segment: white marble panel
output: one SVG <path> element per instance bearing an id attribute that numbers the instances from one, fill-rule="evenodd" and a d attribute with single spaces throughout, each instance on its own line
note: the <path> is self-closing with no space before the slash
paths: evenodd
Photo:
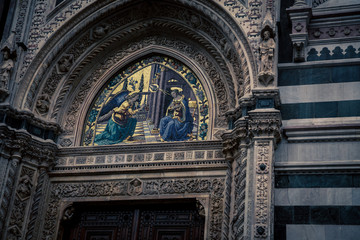
<path id="1" fill-rule="evenodd" d="M 325 225 L 286 225 L 286 239 L 289 240 L 329 240 L 325 238 Z"/>
<path id="2" fill-rule="evenodd" d="M 303 85 L 295 86 L 291 86 L 279 87 L 281 99 L 282 104 L 298 103 L 321 102 L 343 101 L 354 100 L 360 100 L 360 82 L 349 82 L 347 83 L 342 83 L 320 84 Z"/>
<path id="3" fill-rule="evenodd" d="M 282 189 L 275 189 L 275 206 L 310 206 L 314 205 L 331 206 L 337 206 L 360 205 L 360 198 L 354 200 L 353 193 L 354 189 L 350 188 L 286 188 Z"/>
<path id="4" fill-rule="evenodd" d="M 360 188 L 352 188 L 352 204 L 355 205 L 360 205 Z"/>
<path id="5" fill-rule="evenodd" d="M 360 226 L 356 225 L 298 225 L 292 224 L 294 225 L 286 225 L 286 239 L 291 240 L 358 240 L 360 235 Z"/>
<path id="6" fill-rule="evenodd" d="M 286 141 L 282 141 L 277 149 L 275 153 L 276 162 L 311 162 L 318 163 L 331 161 L 352 160 L 360 160 L 360 142 L 318 142 L 315 144 L 311 142 L 297 143 L 287 143 Z"/>

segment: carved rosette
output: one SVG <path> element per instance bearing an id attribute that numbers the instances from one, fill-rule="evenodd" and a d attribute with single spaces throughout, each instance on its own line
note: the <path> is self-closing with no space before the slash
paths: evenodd
<path id="1" fill-rule="evenodd" d="M 141 194 L 143 190 L 143 186 L 142 181 L 136 178 L 132 180 L 131 180 L 128 185 L 128 194 L 132 196 L 136 196 Z"/>
<path id="2" fill-rule="evenodd" d="M 128 196 L 129 192 L 129 186 L 137 184 L 136 182 L 140 182 L 143 188 L 141 192 L 137 192 L 137 196 L 153 196 L 157 197 L 162 195 L 191 194 L 209 194 L 210 206 L 209 212 L 210 218 L 210 226 L 208 239 L 212 239 L 217 240 L 221 238 L 222 231 L 223 211 L 224 206 L 223 202 L 225 185 L 224 179 L 216 178 L 210 178 L 202 179 L 197 179 L 150 180 L 138 179 L 101 182 L 67 183 L 56 183 L 51 186 L 51 190 L 50 199 L 47 205 L 45 220 L 42 237 L 45 240 L 56 239 L 56 228 L 59 214 L 65 210 L 61 210 L 61 202 L 69 198 L 80 201 L 86 197 L 89 201 L 92 198 L 106 197 L 111 200 L 111 197 Z"/>

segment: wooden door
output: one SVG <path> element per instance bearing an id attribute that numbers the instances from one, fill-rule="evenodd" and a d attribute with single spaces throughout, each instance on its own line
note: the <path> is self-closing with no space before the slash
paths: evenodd
<path id="1" fill-rule="evenodd" d="M 200 240 L 204 239 L 204 217 L 199 215 L 194 202 L 178 203 L 168 203 L 136 204 L 127 204 L 121 203 L 108 206 L 104 203 L 96 205 L 79 205 L 75 207 L 75 217 L 69 222 L 63 224 L 62 240 Z"/>

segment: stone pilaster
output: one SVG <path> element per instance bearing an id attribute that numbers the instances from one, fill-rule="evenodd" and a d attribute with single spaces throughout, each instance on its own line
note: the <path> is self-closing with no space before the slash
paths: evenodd
<path id="1" fill-rule="evenodd" d="M 48 170 L 48 164 L 42 164 L 39 168 L 38 172 L 37 183 L 34 194 L 30 212 L 28 224 L 26 231 L 26 235 L 25 239 L 29 240 L 32 239 L 38 239 L 39 233 L 39 229 L 41 229 L 41 224 L 43 223 L 42 219 L 45 209 L 41 207 L 45 204 L 45 200 L 46 192 L 48 188 L 49 181 Z"/>
<path id="2" fill-rule="evenodd" d="M 3 184 L 1 189 L 0 204 L 0 237 L 5 234 L 6 217 L 9 213 L 9 209 L 13 198 L 14 189 L 16 185 L 17 177 L 19 169 L 19 165 L 21 158 L 20 146 L 14 142 L 10 140 L 8 135 L 4 133 L 1 133 L 1 137 L 4 139 L 2 144 L 1 153 L 1 161 L 8 161 L 4 166 L 6 167 L 4 176 L 3 180 L 4 184 Z"/>
<path id="3" fill-rule="evenodd" d="M 290 35 L 293 46 L 293 62 L 304 62 L 306 53 L 305 52 L 306 47 L 308 43 L 308 27 L 310 18 L 312 14 L 311 7 L 303 0 L 296 0 L 293 6 L 287 9 L 288 14 L 289 14 L 292 25 L 292 29 Z"/>
<path id="4" fill-rule="evenodd" d="M 229 202 L 228 208 L 230 213 L 228 217 L 229 223 L 227 227 L 229 239 L 241 239 L 244 235 L 246 225 L 245 222 L 245 217 L 246 177 L 247 135 L 248 137 L 247 121 L 245 118 L 241 118 L 234 122 L 234 126 L 233 130 L 226 132 L 222 135 L 224 146 L 223 150 L 226 160 L 229 161 L 227 179 L 226 202 Z"/>
<path id="5" fill-rule="evenodd" d="M 249 168 L 250 182 L 249 188 L 254 191 L 249 191 L 249 197 L 253 202 L 253 204 L 249 210 L 249 220 L 252 231 L 250 234 L 250 239 L 273 239 L 273 230 L 274 220 L 273 216 L 274 180 L 274 152 L 276 144 L 280 139 L 280 131 L 281 121 L 280 112 L 272 107 L 268 109 L 257 109 L 249 112 L 249 134 L 252 139 L 252 147 L 251 162 L 253 162 L 253 167 Z"/>
<path id="6" fill-rule="evenodd" d="M 4 193 L 1 201 L 2 207 L 1 211 L 4 212 L 4 220 L 2 217 L 2 239 L 26 239 L 26 234 L 30 232 L 29 236 L 33 236 L 32 232 L 35 228 L 36 219 L 39 214 L 39 205 L 43 198 L 44 184 L 48 179 L 46 170 L 49 166 L 53 165 L 55 153 L 57 149 L 56 144 L 49 142 L 40 142 L 29 134 L 23 131 L 11 130 L 5 127 L 0 129 L 0 133 L 5 139 L 5 146 L 1 150 L 3 155 L 9 155 L 9 166 L 5 180 L 6 184 L 4 188 Z M 28 239 L 34 239 L 31 237 Z"/>
<path id="7" fill-rule="evenodd" d="M 224 213 L 223 226 L 222 226 L 225 236 L 222 236 L 222 239 L 229 239 L 229 235 L 231 234 L 230 229 L 230 223 L 233 213 L 234 206 L 233 205 L 233 179 L 234 159 L 237 153 L 238 143 L 238 137 L 236 133 L 236 129 L 232 129 L 222 134 L 223 144 L 223 151 L 227 164 L 228 170 L 227 168 L 225 191 L 225 200 Z M 230 120 L 231 124 L 232 126 L 232 120 Z"/>

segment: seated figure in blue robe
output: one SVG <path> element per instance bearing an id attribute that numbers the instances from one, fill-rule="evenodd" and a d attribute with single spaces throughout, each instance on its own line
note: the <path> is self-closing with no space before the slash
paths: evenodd
<path id="1" fill-rule="evenodd" d="M 171 95 L 173 99 L 166 112 L 166 116 L 161 119 L 160 124 L 160 134 L 162 141 L 182 141 L 190 139 L 192 136 L 193 123 L 193 119 L 189 110 L 188 102 L 184 95 L 181 95 L 182 89 L 178 87 L 171 87 Z"/>
<path id="2" fill-rule="evenodd" d="M 94 142 L 98 145 L 110 145 L 120 143 L 124 141 L 125 139 L 129 140 L 132 136 L 134 134 L 137 122 L 137 119 L 131 116 L 135 114 L 145 106 L 141 106 L 140 108 L 133 110 L 134 104 L 138 101 L 140 96 L 138 92 L 133 92 L 126 96 L 125 101 L 123 101 L 119 107 L 113 109 L 110 120 L 109 120 L 105 129 L 103 132 L 95 136 Z"/>

